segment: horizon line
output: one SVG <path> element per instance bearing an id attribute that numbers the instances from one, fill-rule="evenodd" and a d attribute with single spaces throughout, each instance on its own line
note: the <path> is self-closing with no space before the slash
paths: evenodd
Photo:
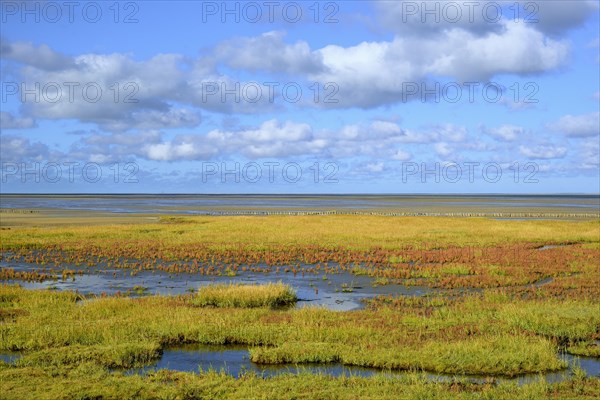
<path id="1" fill-rule="evenodd" d="M 496 193 L 492 192 L 484 193 L 365 193 L 361 192 L 353 193 L 349 192 L 341 193 L 258 193 L 249 193 L 245 192 L 235 193 L 196 193 L 174 192 L 165 193 L 149 192 L 133 192 L 129 193 L 121 192 L 11 192 L 9 193 L 0 193 L 0 196 L 24 196 L 28 195 L 55 196 L 73 195 L 77 196 L 84 195 L 88 196 L 92 195 L 107 196 L 171 196 L 240 196 L 600 196 L 600 192 L 596 193 L 574 192 L 518 193 L 502 192 Z"/>

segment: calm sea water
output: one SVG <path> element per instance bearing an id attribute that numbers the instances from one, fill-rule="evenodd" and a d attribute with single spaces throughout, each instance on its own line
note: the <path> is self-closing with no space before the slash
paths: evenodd
<path id="1" fill-rule="evenodd" d="M 426 212 L 442 208 L 450 212 L 487 211 L 501 210 L 518 212 L 525 210 L 568 212 L 598 212 L 600 208 L 600 197 L 596 195 L 164 195 L 0 195 L 0 208 L 19 209 L 46 209 L 99 211 L 119 213 L 162 213 L 185 214 L 206 214 L 219 210 L 231 211 L 248 210 L 277 211 L 334 210 L 338 211 L 365 210 L 395 210 L 415 212 L 422 211 Z"/>

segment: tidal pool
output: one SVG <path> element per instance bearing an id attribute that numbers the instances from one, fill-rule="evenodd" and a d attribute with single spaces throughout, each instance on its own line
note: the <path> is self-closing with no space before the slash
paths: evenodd
<path id="1" fill-rule="evenodd" d="M 126 374 L 143 374 L 161 369 L 167 369 L 188 372 L 196 372 L 212 370 L 225 372 L 236 377 L 248 372 L 253 372 L 266 377 L 284 373 L 295 373 L 304 372 L 329 374 L 334 376 L 351 375 L 369 376 L 381 372 L 375 369 L 344 366 L 340 364 L 306 364 L 264 365 L 251 362 L 248 349 L 243 346 L 186 345 L 164 350 L 162 357 L 155 363 L 146 367 L 127 370 Z"/>
<path id="2" fill-rule="evenodd" d="M 358 376 L 367 377 L 375 375 L 383 375 L 393 377 L 407 376 L 407 372 L 348 366 L 339 363 L 329 364 L 296 364 L 264 365 L 251 362 L 248 349 L 243 346 L 230 346 L 187 345 L 165 349 L 161 358 L 155 363 L 145 367 L 126 370 L 126 374 L 145 374 L 156 370 L 165 369 L 187 372 L 196 372 L 212 370 L 225 372 L 238 378 L 243 373 L 252 372 L 267 377 L 285 373 L 296 373 L 305 372 L 338 376 Z M 576 365 L 584 370 L 588 376 L 600 376 L 600 359 L 596 358 L 575 356 L 568 354 L 560 354 L 561 358 L 569 363 L 568 369 L 557 372 L 521 375 L 512 378 L 472 375 L 461 375 L 422 373 L 431 381 L 450 381 L 460 379 L 464 379 L 474 383 L 495 382 L 516 382 L 520 384 L 527 384 L 538 380 L 542 378 L 549 383 L 559 382 L 570 377 Z"/>
<path id="3" fill-rule="evenodd" d="M 199 287 L 213 283 L 240 283 L 257 284 L 281 281 L 293 287 L 299 299 L 296 307 L 303 307 L 311 305 L 323 306 L 333 310 L 346 311 L 362 308 L 364 305 L 361 300 L 379 295 L 395 295 L 422 296 L 436 291 L 435 289 L 419 286 L 406 286 L 395 284 L 377 285 L 377 279 L 364 275 L 354 275 L 346 271 L 333 274 L 320 274 L 283 272 L 283 267 L 278 273 L 275 266 L 269 273 L 253 272 L 240 272 L 235 276 L 211 276 L 185 273 L 171 274 L 159 270 L 142 271 L 131 277 L 131 270 L 100 267 L 83 269 L 72 266 L 64 266 L 60 268 L 48 266 L 45 273 L 59 275 L 63 267 L 78 271 L 82 270 L 83 274 L 64 279 L 48 280 L 42 282 L 4 281 L 8 283 L 17 283 L 26 288 L 36 289 L 47 288 L 76 291 L 86 295 L 114 294 L 119 293 L 135 296 L 152 294 L 175 295 L 196 291 Z M 44 272 L 44 268 L 34 264 L 9 262 L 0 262 L 0 268 L 11 268 L 17 271 L 31 271 Z"/>
<path id="4" fill-rule="evenodd" d="M 396 378 L 408 375 L 406 371 L 393 371 L 344 365 L 339 363 L 319 364 L 288 364 L 266 365 L 251 362 L 249 352 L 246 346 L 224 345 L 204 345 L 190 344 L 165 349 L 160 359 L 153 363 L 144 367 L 125 370 L 114 370 L 123 372 L 127 375 L 138 374 L 146 374 L 163 369 L 185 372 L 192 372 L 197 373 L 213 370 L 218 372 L 222 371 L 237 378 L 246 373 L 254 373 L 264 377 L 270 377 L 285 373 L 297 374 L 302 373 L 325 374 L 333 376 L 355 376 L 368 377 L 376 375 L 381 375 L 391 378 Z M 487 383 L 514 382 L 520 385 L 527 384 L 543 379 L 549 383 L 556 383 L 569 378 L 572 374 L 575 367 L 579 367 L 590 377 L 600 377 L 600 358 L 584 357 L 562 353 L 558 356 L 568 362 L 568 368 L 562 371 L 536 374 L 526 374 L 510 378 L 478 375 L 441 374 L 422 372 L 423 376 L 430 381 L 441 382 L 449 382 L 458 380 L 476 383 Z M 1 351 L 0 360 L 13 365 L 24 355 L 19 352 Z"/>
<path id="5" fill-rule="evenodd" d="M 0 351 L 0 361 L 11 364 L 16 362 L 18 359 L 22 357 L 22 355 L 20 352 L 4 351 Z"/>

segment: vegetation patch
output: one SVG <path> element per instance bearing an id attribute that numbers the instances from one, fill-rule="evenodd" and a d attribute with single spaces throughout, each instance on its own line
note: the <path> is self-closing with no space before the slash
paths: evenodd
<path id="1" fill-rule="evenodd" d="M 600 393 L 600 379 L 577 376 L 558 384 L 548 384 L 542 380 L 528 385 L 518 386 L 513 383 L 499 383 L 477 384 L 465 379 L 458 379 L 447 382 L 432 382 L 424 375 L 414 374 L 392 379 L 382 376 L 368 378 L 352 376 L 334 377 L 327 375 L 305 373 L 280 375 L 266 379 L 250 372 L 238 379 L 220 372 L 205 372 L 198 374 L 160 370 L 145 376 L 114 373 L 89 362 L 70 368 L 10 367 L 0 363 L 0 381 L 2 385 L 2 397 L 7 400 L 33 398 L 40 400 L 87 399 L 119 400 L 124 399 L 229 399 L 236 400 L 259 399 L 305 400 L 312 399 L 334 400 L 345 399 L 387 399 L 394 400 L 425 399 L 448 400 L 452 399 L 473 400 L 485 399 L 496 400 L 596 399 Z"/>
<path id="2" fill-rule="evenodd" d="M 252 361 L 260 364 L 311 363 L 340 363 L 348 365 L 377 368 L 388 370 L 415 370 L 441 373 L 468 374 L 474 373 L 488 375 L 508 374 L 515 375 L 539 371 L 540 365 L 544 365 L 544 369 L 550 371 L 566 368 L 567 364 L 557 358 L 556 352 L 552 344 L 539 338 L 517 337 L 492 337 L 447 343 L 439 342 L 426 342 L 422 348 L 384 348 L 355 347 L 332 343 L 300 343 L 288 342 L 276 347 L 264 347 L 252 348 L 250 352 Z"/>
<path id="3" fill-rule="evenodd" d="M 568 353 L 581 356 L 594 357 L 600 357 L 600 341 L 584 341 L 572 345 L 567 348 Z"/>
<path id="4" fill-rule="evenodd" d="M 344 313 L 320 308 L 279 308 L 297 301 L 295 292 L 282 282 L 265 285 L 214 285 L 180 296 L 142 296 L 153 290 L 144 286 L 133 287 L 134 298 L 107 296 L 85 299 L 77 293 L 48 290 L 27 290 L 13 285 L 0 285 L 0 350 L 19 351 L 24 355 L 13 364 L 0 362 L 1 394 L 5 399 L 49 399 L 196 398 L 379 399 L 430 398 L 493 399 L 600 398 L 600 379 L 576 371 L 563 383 L 550 385 L 543 381 L 519 386 L 490 379 L 490 383 L 476 384 L 463 377 L 434 383 L 419 371 L 509 377 L 526 373 L 544 373 L 566 368 L 559 352 L 598 357 L 600 334 L 600 241 L 598 221 L 499 221 L 482 219 L 395 217 L 334 215 L 330 216 L 204 217 L 166 217 L 155 223 L 87 225 L 71 220 L 51 226 L 18 226 L 2 232 L 0 259 L 8 265 L 26 263 L 35 267 L 25 273 L 5 268 L 0 271 L 0 280 L 78 279 L 78 273 L 97 272 L 103 268 L 126 269 L 128 274 L 154 270 L 210 276 L 273 272 L 307 276 L 331 282 L 333 273 L 346 272 L 371 276 L 375 285 L 395 283 L 436 287 L 435 294 L 421 297 L 403 296 L 398 292 L 365 301 L 367 308 Z M 250 349 L 252 360 L 259 363 L 339 363 L 390 370 L 418 371 L 393 380 L 384 374 L 367 378 L 301 374 L 286 374 L 268 379 L 248 372 L 237 378 L 213 371 L 191 374 L 165 370 L 130 376 L 114 370 L 153 363 L 166 346 L 187 343 L 241 345 Z M 572 243 L 539 251 L 540 245 Z M 337 289 L 344 292 L 358 289 L 351 283 Z"/>
<path id="5" fill-rule="evenodd" d="M 289 285 L 278 282 L 279 283 L 256 284 L 214 284 L 206 286 L 200 288 L 193 302 L 198 305 L 203 306 L 226 307 L 252 308 L 257 307 L 283 307 L 293 305 L 297 300 L 296 293 Z"/>
<path id="6" fill-rule="evenodd" d="M 122 344 L 118 343 L 114 344 L 101 346 L 87 346 L 77 345 L 45 349 L 28 354 L 18 361 L 19 366 L 30 366 L 34 365 L 44 367 L 53 367 L 65 365 L 76 365 L 91 362 L 109 368 L 129 368 L 143 366 L 159 358 L 162 353 L 159 343 L 130 343 Z"/>

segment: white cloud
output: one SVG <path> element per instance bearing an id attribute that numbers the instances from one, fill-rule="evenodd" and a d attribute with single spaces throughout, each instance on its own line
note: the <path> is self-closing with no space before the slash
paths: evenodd
<path id="1" fill-rule="evenodd" d="M 589 169 L 598 173 L 600 166 L 600 142 L 596 139 L 586 139 L 581 145 L 579 151 L 579 161 L 578 165 L 585 169 Z"/>
<path id="2" fill-rule="evenodd" d="M 247 130 L 242 133 L 242 137 L 245 139 L 251 139 L 260 142 L 280 141 L 293 142 L 301 141 L 309 139 L 312 137 L 312 129 L 310 125 L 303 123 L 293 123 L 288 121 L 283 124 L 280 123 L 276 120 L 270 120 L 265 122 L 257 130 Z"/>
<path id="3" fill-rule="evenodd" d="M 435 152 L 439 155 L 443 157 L 447 157 L 453 154 L 454 150 L 448 143 L 444 142 L 439 142 L 441 143 L 436 143 L 434 146 Z"/>
<path id="4" fill-rule="evenodd" d="M 499 29 L 499 25 L 485 18 L 481 10 L 484 5 L 480 2 L 467 4 L 460 2 L 445 0 L 440 0 L 433 2 L 422 2 L 399 0 L 379 0 L 374 2 L 377 15 L 384 27 L 402 35 L 421 36 L 426 35 L 430 36 L 438 35 L 444 31 L 458 28 L 481 34 Z"/>
<path id="5" fill-rule="evenodd" d="M 481 127 L 481 131 L 486 134 L 500 140 L 505 141 L 514 141 L 524 135 L 525 131 L 523 127 L 507 124 L 494 128 L 487 128 L 484 126 Z"/>
<path id="6" fill-rule="evenodd" d="M 36 123 L 34 119 L 30 117 L 19 117 L 15 116 L 11 113 L 2 111 L 0 114 L 0 128 L 5 129 L 25 129 L 35 127 Z"/>
<path id="7" fill-rule="evenodd" d="M 4 162 L 13 162 L 17 163 L 26 162 L 35 162 L 48 161 L 53 158 L 54 153 L 50 151 L 47 145 L 40 142 L 31 142 L 29 139 L 14 135 L 1 134 L 0 137 L 0 159 Z"/>
<path id="8" fill-rule="evenodd" d="M 448 32 L 438 48 L 438 54 L 430 64 L 429 71 L 437 74 L 455 77 L 462 81 L 477 80 L 485 81 L 496 75 L 505 73 L 520 74 L 528 74 L 539 73 L 555 69 L 564 63 L 568 55 L 568 45 L 564 42 L 550 39 L 534 29 L 530 25 L 521 23 L 505 23 L 502 32 L 494 32 L 482 37 L 478 37 L 469 32 L 454 30 Z"/>
<path id="9" fill-rule="evenodd" d="M 338 103 L 317 102 L 316 106 L 334 108 L 357 107 L 367 108 L 422 98 L 419 94 L 407 96 L 407 86 L 419 86 L 436 77 L 456 79 L 460 82 L 486 81 L 499 74 L 527 75 L 547 72 L 563 65 L 568 55 L 568 44 L 545 36 L 529 24 L 501 22 L 498 28 L 483 35 L 467 30 L 454 28 L 441 32 L 436 36 L 416 37 L 396 36 L 392 41 L 364 42 L 346 47 L 333 44 L 312 50 L 306 42 L 286 43 L 282 32 L 269 32 L 259 36 L 226 41 L 216 46 L 212 54 L 192 60 L 179 54 L 158 54 L 146 60 L 139 61 L 126 54 L 82 54 L 72 57 L 62 57 L 46 46 L 35 48 L 23 43 L 3 43 L 3 47 L 9 48 L 12 59 L 25 63 L 20 72 L 27 87 L 52 82 L 59 82 L 59 100 L 53 101 L 54 92 L 40 94 L 42 101 L 24 103 L 25 115 L 33 118 L 70 119 L 96 123 L 103 129 L 115 131 L 137 128 L 152 129 L 195 126 L 200 122 L 199 115 L 191 116 L 191 107 L 224 113 L 254 113 L 272 111 L 283 103 L 280 92 L 271 98 L 272 89 L 263 82 L 247 82 L 219 73 L 216 69 L 221 60 L 231 68 L 293 74 L 303 81 L 318 82 L 322 87 L 331 82 L 340 90 L 332 96 Z M 86 101 L 83 91 L 89 92 L 91 84 L 91 98 L 100 87 L 102 93 L 98 101 Z M 63 82 L 75 82 L 75 101 L 71 101 L 70 88 L 63 86 Z M 37 52 L 43 55 L 29 58 L 25 54 Z M 239 95 L 235 96 L 226 92 L 237 88 Z M 258 99 L 251 99 L 255 91 L 261 91 Z M 316 105 L 304 98 L 302 105 Z"/>
<path id="10" fill-rule="evenodd" d="M 283 157 L 293 155 L 315 154 L 324 150 L 327 145 L 327 140 L 315 137 L 310 124 L 298 123 L 288 121 L 284 123 L 274 120 L 268 120 L 255 129 L 246 129 L 238 131 L 228 131 L 214 130 L 206 134 L 206 139 L 221 149 L 228 152 L 239 152 L 251 158 L 274 157 Z"/>
<path id="11" fill-rule="evenodd" d="M 448 124 L 435 128 L 430 127 L 423 130 L 405 130 L 396 123 L 387 121 L 377 120 L 362 124 L 345 125 L 336 130 L 316 129 L 309 124 L 290 121 L 281 121 L 272 119 L 264 122 L 257 126 L 234 129 L 215 129 L 205 133 L 179 134 L 167 139 L 162 131 L 154 129 L 138 130 L 130 132 L 99 133 L 95 131 L 83 132 L 75 136 L 76 140 L 71 146 L 65 157 L 69 159 L 106 163 L 113 162 L 123 162 L 137 158 L 159 161 L 174 162 L 188 160 L 204 160 L 222 157 L 242 157 L 251 159 L 272 158 L 312 158 L 341 159 L 347 157 L 369 157 L 385 160 L 406 161 L 412 158 L 409 146 L 421 146 L 424 151 L 428 149 L 446 155 L 455 149 L 445 142 L 435 145 L 437 141 L 444 140 L 465 144 L 461 140 L 467 139 L 462 132 L 467 132 L 464 128 Z M 7 146 L 6 154 L 12 154 L 18 158 L 19 153 L 14 151 L 15 146 Z"/>
<path id="12" fill-rule="evenodd" d="M 434 127 L 433 130 L 434 133 L 439 140 L 447 140 L 453 142 L 462 142 L 467 138 L 468 132 L 466 128 L 461 126 L 457 126 L 453 124 L 441 124 Z"/>
<path id="13" fill-rule="evenodd" d="M 146 130 L 133 133 L 112 133 L 108 134 L 100 133 L 94 131 L 89 134 L 83 133 L 77 142 L 73 143 L 65 157 L 74 161 L 95 162 L 100 163 L 123 162 L 132 160 L 136 157 L 140 157 L 147 158 L 143 147 L 161 142 L 161 133 L 156 130 Z"/>
<path id="14" fill-rule="evenodd" d="M 548 125 L 549 128 L 555 131 L 563 133 L 569 136 L 578 138 L 596 136 L 600 134 L 600 112 L 598 112 L 580 115 L 565 115 L 558 120 Z"/>
<path id="15" fill-rule="evenodd" d="M 298 41 L 292 45 L 287 45 L 283 40 L 285 32 L 270 31 L 257 37 L 231 39 L 218 45 L 215 50 L 216 57 L 234 68 L 252 70 L 260 70 L 272 72 L 298 73 L 303 74 L 315 73 L 324 68 L 318 53 L 311 52 L 309 45 L 303 41 Z"/>
<path id="16" fill-rule="evenodd" d="M 202 146 L 199 142 L 185 141 L 185 139 L 181 139 L 180 143 L 169 142 L 146 145 L 143 150 L 149 160 L 170 161 L 191 160 L 205 158 L 214 155 L 214 151 L 207 147 Z"/>
<path id="17" fill-rule="evenodd" d="M 373 173 L 378 173 L 383 171 L 384 169 L 384 163 L 382 162 L 377 162 L 375 163 L 369 163 L 365 166 L 365 170 L 368 172 Z"/>
<path id="18" fill-rule="evenodd" d="M 380 22 L 387 28 L 399 34 L 412 36 L 437 35 L 451 29 L 459 29 L 481 36 L 501 30 L 501 25 L 497 20 L 496 15 L 505 22 L 518 20 L 527 22 L 541 32 L 554 35 L 561 34 L 568 30 L 582 25 L 598 8 L 597 2 L 593 0 L 536 0 L 506 0 L 467 2 L 463 2 L 451 0 L 440 0 L 428 2 L 420 2 L 404 0 L 383 0 L 375 2 L 375 8 Z M 519 4 L 518 13 L 515 9 L 515 4 Z M 504 7 L 499 11 L 498 6 Z"/>
<path id="19" fill-rule="evenodd" d="M 2 54 L 2 58 L 11 59 L 24 64 L 47 71 L 58 70 L 69 68 L 74 66 L 74 62 L 73 58 L 54 51 L 48 46 L 44 44 L 37 47 L 29 42 L 15 42 L 11 43 L 1 40 L 0 45 Z"/>
<path id="20" fill-rule="evenodd" d="M 563 33 L 567 30 L 580 26 L 590 17 L 598 11 L 598 2 L 593 0 L 554 0 L 550 1 L 546 0 L 538 0 L 534 2 L 537 4 L 537 9 L 534 14 L 538 22 L 534 23 L 540 31 L 550 34 L 558 35 Z M 521 0 L 520 4 L 527 4 L 531 0 Z M 534 12 L 533 7 L 528 10 Z"/>
<path id="21" fill-rule="evenodd" d="M 401 151 L 403 150 L 398 150 L 394 152 L 391 157 L 393 160 L 400 161 L 407 161 L 411 159 L 413 157 L 412 156 L 409 152 Z"/>
<path id="22" fill-rule="evenodd" d="M 519 146 L 519 151 L 522 155 L 527 157 L 531 159 L 552 159 L 563 158 L 567 153 L 567 148 L 562 146 L 548 145 L 536 145 L 531 147 L 527 146 Z"/>
<path id="23" fill-rule="evenodd" d="M 83 54 L 74 58 L 74 62 L 62 69 L 54 70 L 39 69 L 34 65 L 22 67 L 23 87 L 36 88 L 39 101 L 24 99 L 23 108 L 28 115 L 48 119 L 77 119 L 83 122 L 92 122 L 107 130 L 116 131 L 134 128 L 150 128 L 194 126 L 200 122 L 199 116 L 188 109 L 180 109 L 168 104 L 182 87 L 182 73 L 177 66 L 182 57 L 177 55 L 160 54 L 146 61 L 135 61 L 123 54 Z"/>
<path id="24" fill-rule="evenodd" d="M 438 37 L 411 38 L 396 36 L 391 42 L 365 42 L 349 47 L 330 45 L 318 50 L 326 67 L 325 71 L 310 75 L 311 79 L 321 82 L 335 82 L 339 88 L 339 103 L 328 106 L 337 107 L 359 106 L 364 108 L 422 97 L 418 95 L 407 97 L 409 87 L 416 83 L 419 88 L 431 75 L 449 77 L 465 82 L 487 81 L 498 74 L 511 74 L 526 75 L 540 73 L 556 69 L 564 64 L 570 51 L 567 42 L 550 39 L 526 24 L 518 23 L 503 23 L 500 31 L 478 36 L 468 31 L 453 29 Z"/>
<path id="25" fill-rule="evenodd" d="M 189 74 L 182 83 L 176 100 L 184 103 L 188 103 L 205 110 L 229 114 L 237 113 L 246 114 L 267 112 L 275 110 L 282 101 L 281 86 L 269 86 L 267 82 L 251 81 L 241 81 L 229 76 L 206 71 L 204 64 L 195 67 Z M 279 84 L 279 81 L 275 80 L 275 84 Z"/>
<path id="26" fill-rule="evenodd" d="M 424 97 L 417 94 L 408 97 L 409 87 L 416 83 L 419 87 L 433 77 L 449 77 L 460 82 L 486 82 L 496 75 L 503 74 L 529 75 L 548 72 L 564 65 L 569 54 L 568 42 L 553 39 L 546 36 L 531 24 L 502 21 L 483 34 L 477 30 L 462 29 L 454 23 L 433 35 L 419 35 L 415 37 L 400 34 L 390 41 L 363 42 L 347 47 L 331 44 L 319 49 L 311 49 L 306 42 L 285 43 L 283 34 L 279 32 L 270 32 L 257 37 L 241 38 L 223 43 L 215 48 L 216 57 L 226 62 L 230 67 L 273 72 L 295 73 L 306 79 L 324 84 L 335 83 L 340 90 L 335 97 L 338 103 L 319 103 L 320 106 L 335 108 L 351 107 L 356 106 L 366 108 Z"/>
<path id="27" fill-rule="evenodd" d="M 200 124 L 201 119 L 199 113 L 188 109 L 178 108 L 171 108 L 165 111 L 151 110 L 132 111 L 127 119 L 114 120 L 99 123 L 105 130 L 117 132 L 135 128 L 140 129 L 161 129 L 187 127 L 194 127 Z"/>
<path id="28" fill-rule="evenodd" d="M 142 131 L 135 134 L 120 133 L 102 134 L 95 133 L 85 138 L 84 141 L 87 145 L 94 145 L 98 146 L 115 144 L 129 147 L 132 151 L 139 147 L 140 143 L 158 143 L 161 139 L 161 133 L 156 130 L 150 130 L 146 131 Z"/>

